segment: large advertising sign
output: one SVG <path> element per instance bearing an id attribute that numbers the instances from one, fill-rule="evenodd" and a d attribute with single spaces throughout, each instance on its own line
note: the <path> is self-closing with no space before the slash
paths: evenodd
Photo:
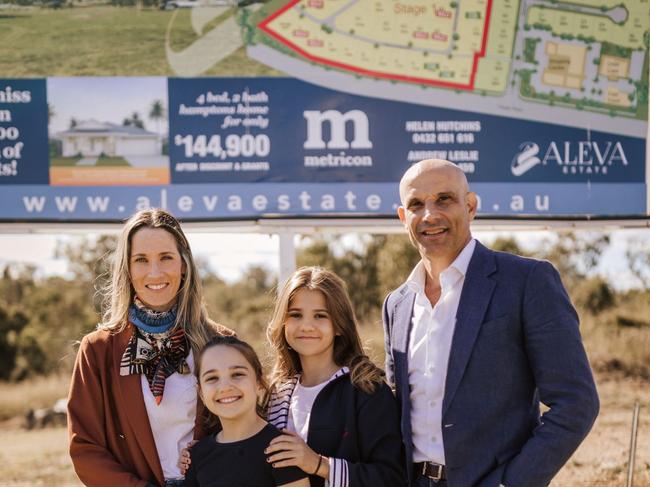
<path id="1" fill-rule="evenodd" d="M 98 60 L 96 66 L 50 65 L 51 77 L 33 77 L 19 61 L 34 47 L 17 41 L 19 51 L 0 77 L 0 221 L 116 221 L 143 207 L 163 206 L 186 220 L 254 219 L 264 217 L 316 217 L 393 216 L 399 203 L 398 182 L 406 168 L 424 158 L 443 158 L 459 164 L 480 200 L 479 214 L 491 217 L 624 217 L 648 215 L 646 151 L 650 6 L 644 1 L 613 2 L 610 7 L 510 1 L 426 2 L 406 1 L 276 0 L 239 7 L 201 4 L 178 10 L 137 9 L 154 29 L 160 26 L 161 63 L 137 64 L 138 54 L 110 63 Z M 50 12 L 53 28 L 61 21 L 74 25 L 77 10 L 97 14 L 99 18 L 129 22 L 123 7 L 101 6 Z M 41 14 L 16 8 L 13 16 L 0 16 L 0 46 L 15 24 Z"/>

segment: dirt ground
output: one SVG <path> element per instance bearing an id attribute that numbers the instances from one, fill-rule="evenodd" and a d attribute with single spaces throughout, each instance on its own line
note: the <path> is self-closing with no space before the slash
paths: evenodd
<path id="1" fill-rule="evenodd" d="M 585 441 L 575 453 L 551 484 L 552 487 L 593 486 L 613 487 L 626 485 L 629 447 L 634 403 L 638 400 L 640 407 L 634 482 L 634 487 L 650 487 L 650 383 L 646 382 L 626 380 L 616 381 L 611 379 L 597 382 L 601 401 L 601 412 L 591 432 Z"/>
<path id="2" fill-rule="evenodd" d="M 634 483 L 634 487 L 650 487 L 650 383 L 627 380 L 610 379 L 600 380 L 598 385 L 601 398 L 601 412 L 592 432 L 552 483 L 552 487 L 594 486 L 621 487 L 626 486 L 628 452 L 634 401 L 639 401 L 641 406 Z M 67 450 L 67 436 L 65 428 L 60 427 L 26 432 L 21 426 L 22 420 L 18 418 L 0 424 L 0 484 L 7 487 L 64 487 L 81 485 L 73 472 Z"/>

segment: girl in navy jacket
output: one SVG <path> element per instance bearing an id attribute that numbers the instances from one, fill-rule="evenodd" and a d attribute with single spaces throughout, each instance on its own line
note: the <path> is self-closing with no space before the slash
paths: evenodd
<path id="1" fill-rule="evenodd" d="M 393 394 L 383 379 L 383 373 L 364 355 L 352 306 L 343 281 L 333 273 L 318 267 L 306 267 L 298 270 L 288 279 L 279 293 L 267 335 L 276 355 L 272 376 L 273 391 L 269 403 L 267 420 L 285 433 L 272 440 L 266 451 L 274 468 L 296 466 L 309 474 L 311 487 L 398 487 L 406 484 L 397 406 Z"/>

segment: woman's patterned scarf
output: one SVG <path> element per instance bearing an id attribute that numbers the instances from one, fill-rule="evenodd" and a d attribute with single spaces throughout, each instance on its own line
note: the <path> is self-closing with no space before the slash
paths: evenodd
<path id="1" fill-rule="evenodd" d="M 161 403 L 163 396 L 166 378 L 176 372 L 183 374 L 191 373 L 186 360 L 188 352 L 188 346 L 183 327 L 173 328 L 176 321 L 176 308 L 163 312 L 152 311 L 145 307 L 143 303 L 136 298 L 134 304 L 129 307 L 129 321 L 136 327 L 135 332 L 127 345 L 120 364 L 120 375 L 142 374 L 146 376 L 151 391 L 157 404 Z"/>

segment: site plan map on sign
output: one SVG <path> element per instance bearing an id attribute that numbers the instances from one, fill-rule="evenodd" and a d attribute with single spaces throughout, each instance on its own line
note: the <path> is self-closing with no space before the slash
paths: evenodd
<path id="1" fill-rule="evenodd" d="M 459 109 L 607 130 L 629 135 L 645 136 L 648 101 L 648 54 L 650 18 L 650 0 L 437 0 L 433 1 L 417 0 L 272 0 L 255 12 L 247 12 L 242 17 L 249 55 L 290 74 L 324 86 L 355 93 Z M 594 113 L 603 115 L 594 122 Z"/>
<path id="2" fill-rule="evenodd" d="M 263 30 L 290 48 L 317 62 L 366 75 L 464 89 L 473 89 L 479 61 L 484 58 L 492 0 L 474 0 L 461 3 L 447 2 L 442 5 L 415 3 L 395 3 L 372 1 L 312 0 L 291 2 L 259 25 Z"/>

